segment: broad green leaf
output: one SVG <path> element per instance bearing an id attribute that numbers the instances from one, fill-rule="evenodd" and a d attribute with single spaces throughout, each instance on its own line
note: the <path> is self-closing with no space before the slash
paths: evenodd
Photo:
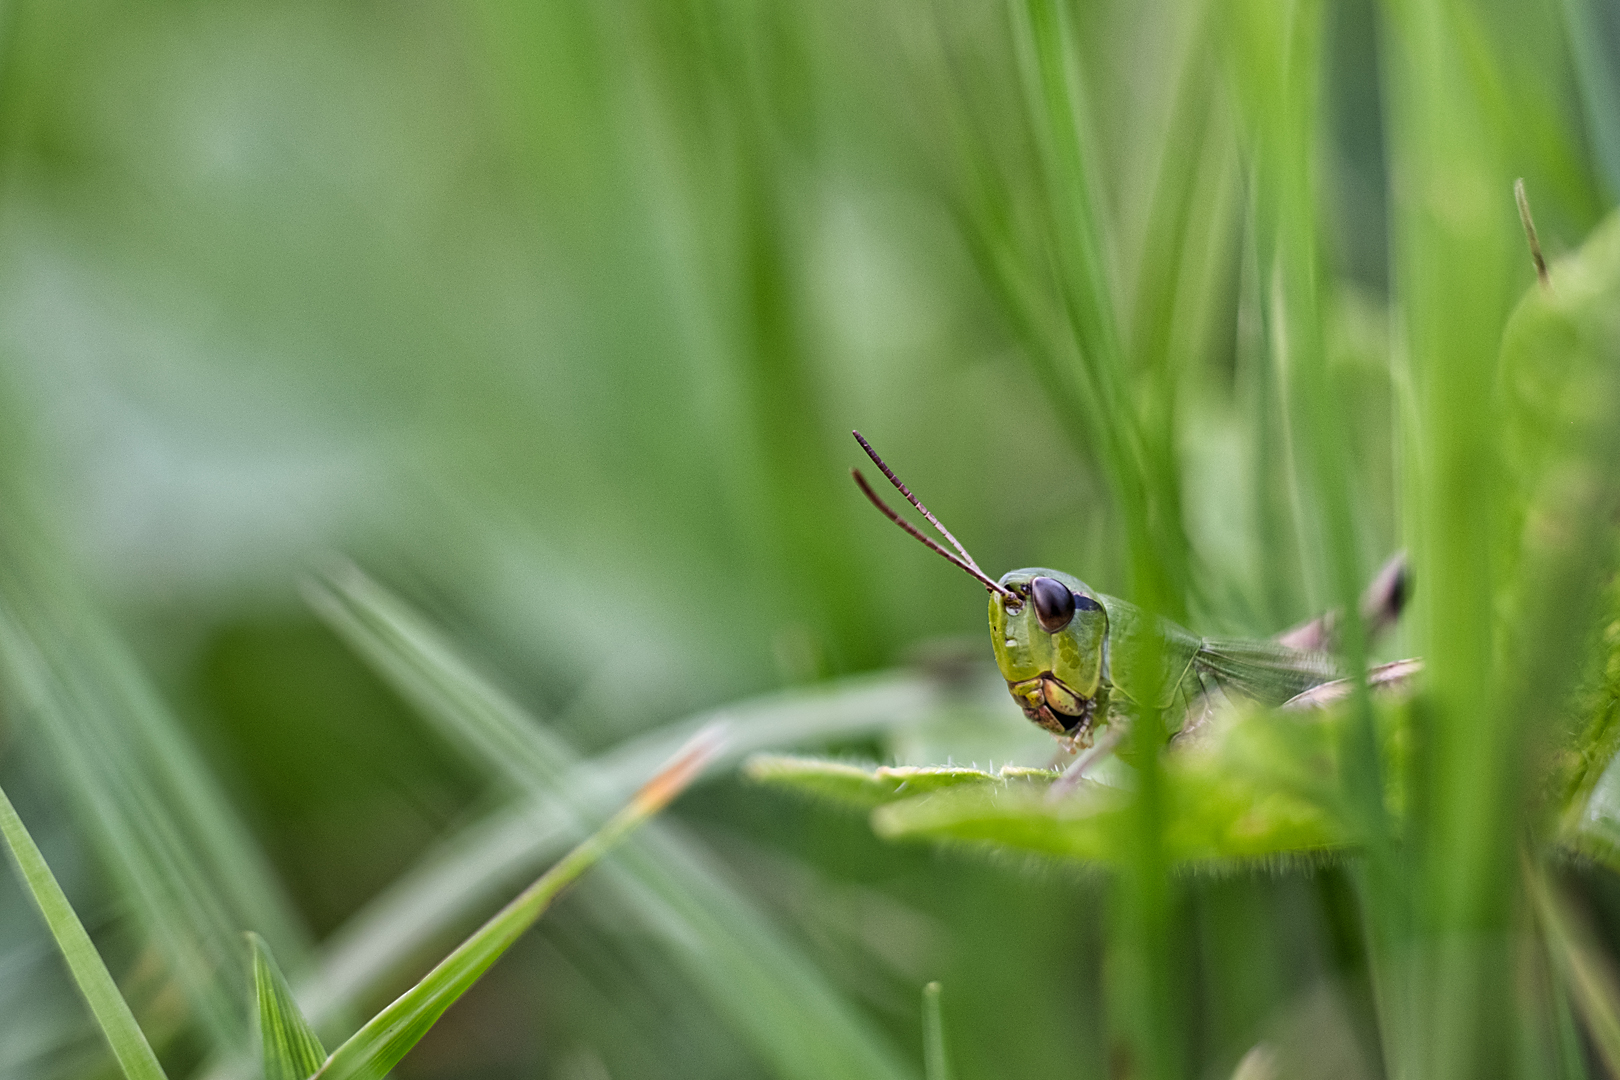
<path id="1" fill-rule="evenodd" d="M 1613 583 L 1599 592 L 1591 587 L 1615 556 L 1601 523 L 1612 519 L 1620 446 L 1612 420 L 1620 402 L 1620 214 L 1611 214 L 1575 253 L 1551 264 L 1549 287 L 1533 287 L 1518 306 L 1504 334 L 1500 380 L 1509 423 L 1503 430 L 1511 466 L 1504 489 L 1507 520 L 1497 544 L 1497 563 L 1506 569 L 1518 665 L 1531 684 L 1522 688 L 1514 719 L 1538 734 L 1537 753 L 1556 753 L 1556 836 L 1566 846 L 1620 867 L 1620 768 L 1615 765 L 1620 738 L 1620 595 Z M 1566 696 L 1576 656 L 1591 655 L 1590 667 L 1572 700 Z M 1544 672 L 1530 668 L 1538 654 L 1549 651 Z M 1583 640 L 1594 618 L 1599 626 L 1595 639 Z"/>
<path id="2" fill-rule="evenodd" d="M 1066 859 L 1124 865 L 1131 859 L 1129 794 L 1099 785 L 1087 785 L 1061 800 L 1051 800 L 1031 785 L 1007 784 L 1002 791 L 990 786 L 964 787 L 886 805 L 873 812 L 873 826 L 882 836 L 971 842 L 1002 848 L 1014 848 Z M 1172 768 L 1167 785 L 1169 812 L 1163 839 L 1168 857 L 1179 866 L 1215 866 L 1244 861 L 1276 862 L 1322 858 L 1345 845 L 1345 830 L 1318 805 L 1278 790 L 1259 795 L 1245 785 L 1177 775 Z"/>
<path id="3" fill-rule="evenodd" d="M 1002 785 L 976 785 L 892 803 L 873 810 L 872 825 L 879 835 L 894 839 L 910 838 L 964 842 L 1000 848 L 1011 848 L 1084 861 L 1111 862 L 1119 857 L 1117 834 L 1128 827 L 1130 808 L 1129 793 L 1086 784 L 1059 803 L 1048 803 L 1044 791 L 1010 783 Z"/>
<path id="4" fill-rule="evenodd" d="M 0 789 L 0 832 L 22 881 L 34 899 L 127 1080 L 165 1080 L 165 1074 L 145 1036 L 78 917 L 4 791 Z"/>
<path id="5" fill-rule="evenodd" d="M 1318 861 L 1355 844 L 1354 832 L 1346 822 L 1334 782 L 1336 745 L 1345 720 L 1341 709 L 1324 712 L 1257 712 L 1224 716 L 1193 745 L 1173 750 L 1165 759 L 1166 800 L 1165 843 L 1169 858 L 1183 866 L 1218 866 L 1235 862 Z M 1125 865 L 1130 858 L 1130 792 L 1088 781 L 1063 797 L 1050 796 L 1053 771 L 1009 767 L 996 772 L 964 768 L 865 767 L 823 759 L 760 755 L 750 760 L 746 771 L 754 780 L 872 810 L 873 827 L 883 837 L 928 839 L 1023 850 L 1064 859 Z M 1396 740 L 1385 738 L 1392 765 L 1400 765 Z M 1392 734 L 1397 728 L 1391 711 L 1383 726 Z"/>
<path id="6" fill-rule="evenodd" d="M 417 984 L 385 1008 L 335 1051 L 315 1075 L 325 1080 L 381 1080 L 428 1031 L 447 1008 L 463 995 L 481 976 L 544 912 L 554 898 L 631 832 L 669 803 L 708 763 L 714 739 L 707 734 L 701 734 L 600 829 L 583 841 L 445 958 Z"/>
<path id="7" fill-rule="evenodd" d="M 1050 769 L 1008 767 L 993 773 L 974 768 L 946 766 L 864 766 L 833 760 L 761 753 L 749 759 L 742 769 L 748 778 L 761 783 L 784 786 L 800 792 L 865 809 L 946 790 L 1016 779 L 1036 786 L 1052 782 L 1058 775 Z"/>
<path id="8" fill-rule="evenodd" d="M 300 1010 L 268 947 L 258 934 L 249 933 L 256 1007 L 257 1026 L 264 1080 L 307 1080 L 319 1070 L 327 1057 L 326 1051 Z"/>
<path id="9" fill-rule="evenodd" d="M 1549 287 L 1531 287 L 1514 312 L 1503 334 L 1499 378 L 1508 422 L 1501 434 L 1509 470 L 1504 506 L 1510 516 L 1496 554 L 1508 570 L 1516 570 L 1525 545 L 1536 540 L 1537 516 L 1557 509 L 1545 502 L 1561 471 L 1588 458 L 1612 418 L 1609 409 L 1614 391 L 1613 364 L 1620 351 L 1620 316 L 1615 305 L 1620 296 L 1620 214 L 1610 214 L 1576 252 L 1551 264 Z"/>

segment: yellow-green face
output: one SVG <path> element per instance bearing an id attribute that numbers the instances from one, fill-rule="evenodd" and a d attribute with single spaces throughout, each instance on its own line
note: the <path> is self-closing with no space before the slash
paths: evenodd
<path id="1" fill-rule="evenodd" d="M 992 595 L 988 609 L 995 658 L 1013 696 L 1030 719 L 1047 730 L 1089 742 L 1095 700 L 1101 684 L 1108 627 L 1107 610 L 1083 582 L 1059 571 L 1030 567 L 1005 574 L 999 584 L 1023 597 L 1023 603 L 1010 609 L 1001 595 Z"/>

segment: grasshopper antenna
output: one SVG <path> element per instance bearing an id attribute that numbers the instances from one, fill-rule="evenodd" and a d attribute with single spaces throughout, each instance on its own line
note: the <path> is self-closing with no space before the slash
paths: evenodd
<path id="1" fill-rule="evenodd" d="M 1022 604 L 1022 598 L 999 584 L 982 570 L 966 550 L 894 473 L 858 431 L 851 432 L 867 454 L 893 485 L 953 547 L 957 554 L 950 552 L 903 518 L 886 504 L 870 486 L 858 469 L 851 469 L 853 478 L 866 496 L 884 515 L 920 542 L 981 582 L 990 591 L 1018 604 Z"/>

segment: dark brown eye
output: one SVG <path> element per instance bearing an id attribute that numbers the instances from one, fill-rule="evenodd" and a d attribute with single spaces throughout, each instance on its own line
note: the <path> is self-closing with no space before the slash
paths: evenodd
<path id="1" fill-rule="evenodd" d="M 1042 628 L 1049 633 L 1055 633 L 1063 629 L 1073 618 L 1076 608 L 1076 596 L 1068 587 L 1053 579 L 1046 577 L 1034 577 L 1029 586 L 1036 612 L 1037 620 Z"/>

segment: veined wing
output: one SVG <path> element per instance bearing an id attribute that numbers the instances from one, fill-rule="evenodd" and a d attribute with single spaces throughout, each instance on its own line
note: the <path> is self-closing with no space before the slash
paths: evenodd
<path id="1" fill-rule="evenodd" d="M 1205 638 L 1193 661 L 1199 671 L 1213 677 L 1225 691 L 1242 695 L 1266 705 L 1279 705 L 1320 684 L 1341 678 L 1345 675 L 1329 654 L 1292 648 L 1273 641 Z"/>

